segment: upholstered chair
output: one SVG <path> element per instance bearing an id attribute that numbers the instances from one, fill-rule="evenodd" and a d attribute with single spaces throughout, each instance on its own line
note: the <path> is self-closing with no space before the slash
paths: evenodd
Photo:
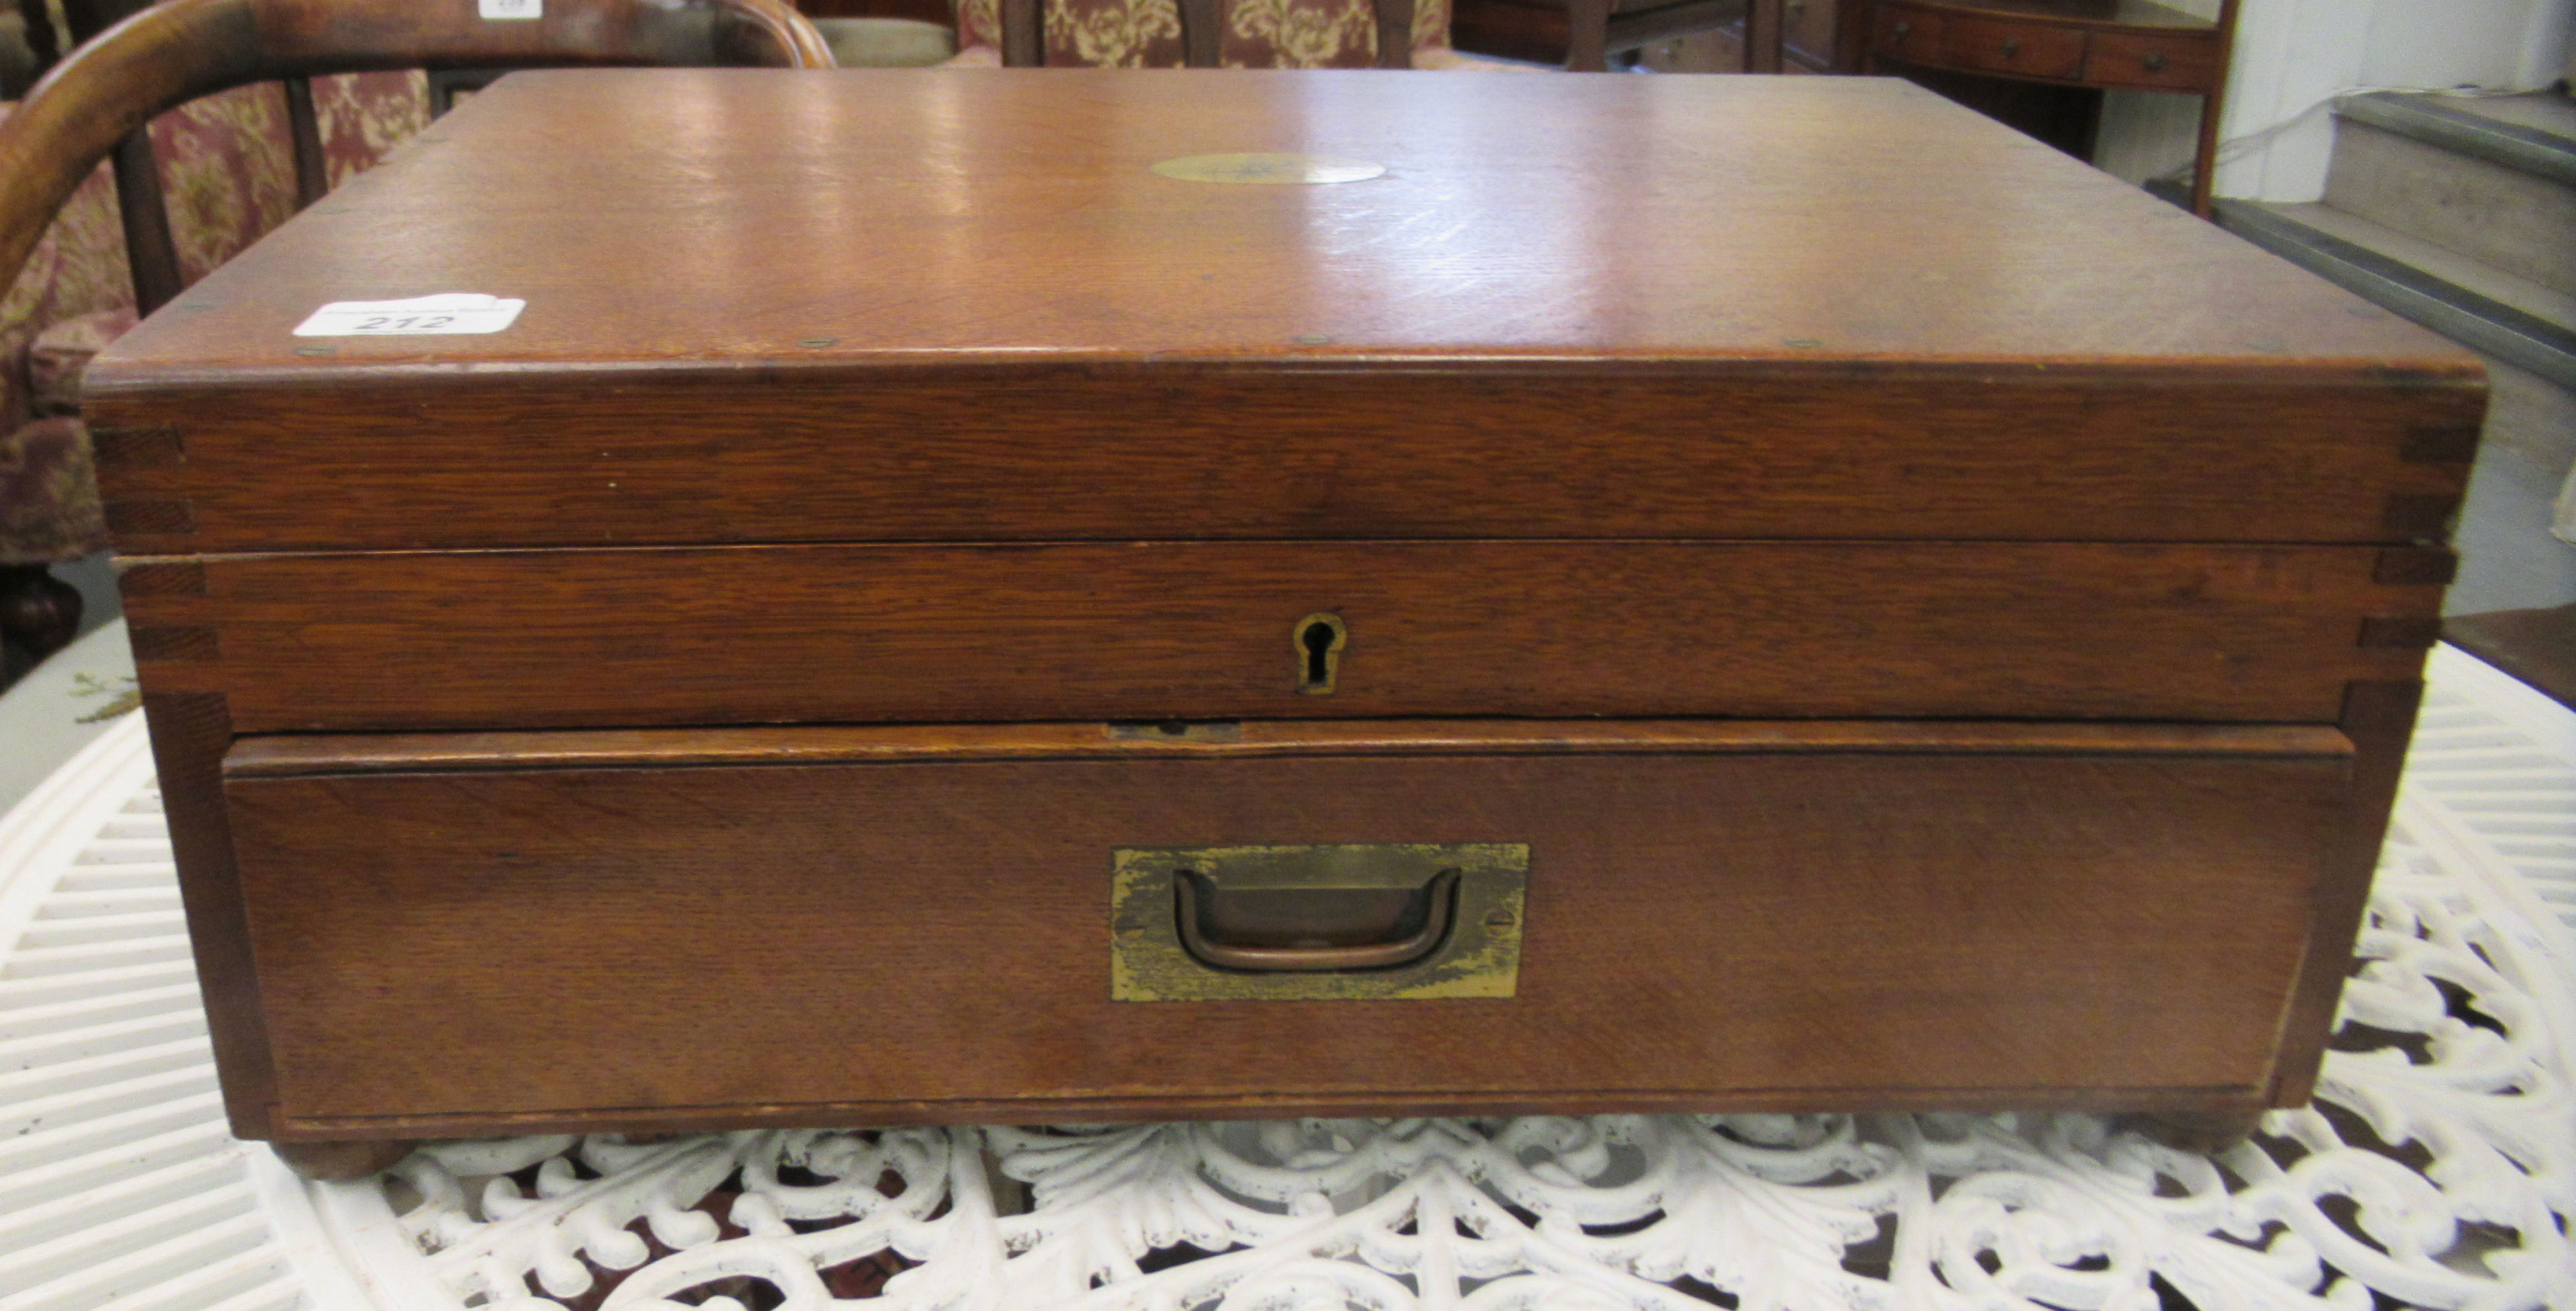
<path id="1" fill-rule="evenodd" d="M 121 330 L 350 174 L 363 169 L 427 122 L 424 70 L 482 69 L 573 64 L 667 64 L 831 68 L 833 58 L 821 35 L 782 0 L 549 0 L 539 20 L 483 21 L 473 7 L 399 0 L 161 0 L 72 50 L 0 122 L 0 352 L 0 639 L 39 659 L 77 631 L 80 596 L 46 569 L 103 548 L 107 533 L 77 412 L 82 367 Z M 113 153 L 131 185 L 111 188 L 103 162 Z"/>
<path id="2" fill-rule="evenodd" d="M 1049 66 L 1146 67 L 1212 66 L 1233 68 L 1400 67 L 1443 69 L 1515 67 L 1460 54 L 1449 47 L 1450 0 L 1322 0 L 1043 0 L 1043 29 L 1018 38 L 1036 48 L 1030 57 L 1005 59 L 1013 9 L 1035 15 L 1037 0 L 961 0 L 957 11 L 959 64 L 1042 63 Z M 1411 37 L 1403 51 L 1382 52 L 1380 31 L 1408 29 Z"/>

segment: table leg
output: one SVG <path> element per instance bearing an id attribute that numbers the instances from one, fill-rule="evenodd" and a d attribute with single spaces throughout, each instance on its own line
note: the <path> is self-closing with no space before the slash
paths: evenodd
<path id="1" fill-rule="evenodd" d="M 1785 35 L 1785 0 L 1752 0 L 1747 11 L 1743 63 L 1745 73 L 1775 74 L 1783 71 Z"/>

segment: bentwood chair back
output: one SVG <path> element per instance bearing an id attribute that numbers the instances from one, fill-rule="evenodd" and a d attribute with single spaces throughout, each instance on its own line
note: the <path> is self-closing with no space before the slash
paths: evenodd
<path id="1" fill-rule="evenodd" d="M 834 62 L 822 36 L 782 0 L 544 0 L 538 19 L 483 20 L 476 0 L 161 0 L 97 30 L 130 0 L 67 0 L 76 35 L 96 34 L 63 57 L 0 122 L 0 293 L 12 287 L 54 216 L 103 159 L 112 157 L 137 313 L 149 314 L 181 291 L 180 263 L 146 123 L 184 102 L 246 83 L 286 80 L 299 207 L 327 190 L 322 144 L 305 77 L 363 71 L 582 65 L 721 65 L 828 69 Z M 104 522 L 77 419 L 52 416 L 13 430 L 0 423 L 0 487 L 0 641 L 39 661 L 76 632 L 82 607 L 80 595 L 46 569 L 94 550 Z"/>
<path id="2" fill-rule="evenodd" d="M 120 191 L 132 197 L 146 188 L 126 182 L 152 174 L 149 146 L 137 133 L 152 117 L 188 100 L 246 83 L 375 70 L 598 65 L 711 65 L 830 68 L 832 57 L 821 35 L 782 0 L 546 0 L 540 18 L 483 20 L 472 0 L 161 0 L 135 12 L 62 58 L 0 127 L 0 285 L 7 286 L 58 208 L 103 157 L 120 153 Z M 127 205 L 125 218 L 139 311 L 147 314 L 177 293 L 179 279 L 166 216 Z M 296 108 L 299 203 L 308 203 L 324 190 L 318 135 L 311 130 L 310 101 L 290 84 L 290 107 Z"/>

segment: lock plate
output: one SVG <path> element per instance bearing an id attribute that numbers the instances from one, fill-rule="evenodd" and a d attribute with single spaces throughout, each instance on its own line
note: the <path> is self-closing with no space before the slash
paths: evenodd
<path id="1" fill-rule="evenodd" d="M 1119 848 L 1112 850 L 1111 999 L 1141 1001 L 1507 998 L 1516 995 L 1529 851 L 1526 844 L 1325 844 L 1286 846 Z M 1194 873 L 1204 896 L 1263 915 L 1266 906 L 1296 907 L 1301 898 L 1328 923 L 1337 908 L 1403 903 L 1402 893 L 1429 888 L 1453 898 L 1442 939 L 1419 958 L 1391 968 L 1283 971 L 1227 969 L 1203 961 L 1183 942 L 1182 915 L 1182 870 Z M 1457 871 L 1452 893 L 1439 881 L 1446 871 Z M 1400 936 L 1408 925 L 1391 921 L 1386 932 Z"/>

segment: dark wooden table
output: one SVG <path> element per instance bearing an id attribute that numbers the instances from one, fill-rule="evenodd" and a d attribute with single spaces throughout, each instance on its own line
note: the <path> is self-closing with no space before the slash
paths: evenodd
<path id="1" fill-rule="evenodd" d="M 2212 18 L 2150 0 L 1868 0 L 1861 70 L 1906 70 L 1975 107 L 1991 112 L 2080 155 L 2091 155 L 2102 89 L 2189 93 L 2201 101 L 2188 195 L 2193 212 L 2208 217 L 2239 0 L 2223 0 Z M 1977 79 L 2000 79 L 2009 84 L 2090 92 L 2052 115 L 2045 99 L 2015 99 L 1978 86 Z"/>
<path id="2" fill-rule="evenodd" d="M 95 364 L 89 392 L 148 706 L 237 1131 L 306 1141 L 522 1129 L 1518 1109 L 2061 1106 L 2244 1114 L 2305 1098 L 2352 939 L 2450 558 L 2436 543 L 2462 484 L 2484 399 L 2474 359 L 2252 247 L 1917 88 L 1882 80 L 1513 77 L 1401 73 L 628 71 L 515 75 L 189 292 Z M 1466 996 L 1440 976 L 1278 987 L 1305 1000 L 1133 1001 L 1117 953 L 1173 932 L 1157 850 L 1523 847 L 1527 892 L 1472 922 L 1518 943 Z M 514 326 L 481 336 L 295 337 L 317 305 L 447 292 L 525 298 Z M 1232 185 L 1158 175 L 1163 161 L 1278 151 L 1384 170 L 1334 185 Z M 1112 869 L 1153 895 L 1112 935 Z"/>

